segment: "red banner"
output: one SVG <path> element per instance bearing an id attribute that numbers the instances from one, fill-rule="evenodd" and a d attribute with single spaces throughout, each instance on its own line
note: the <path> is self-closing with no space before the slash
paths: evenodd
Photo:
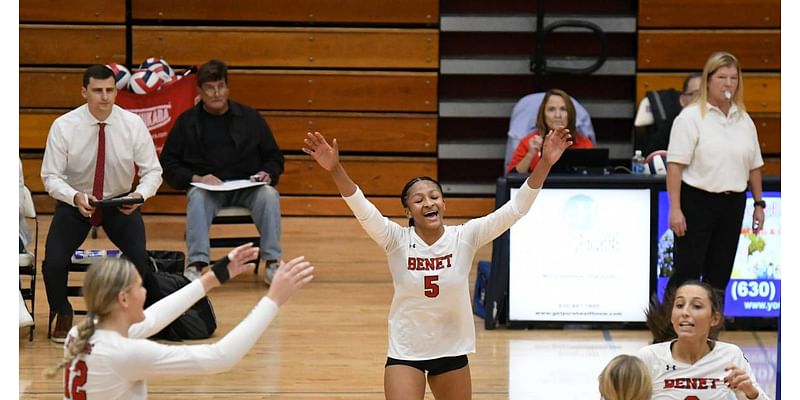
<path id="1" fill-rule="evenodd" d="M 175 121 L 181 113 L 195 105 L 197 74 L 189 74 L 181 79 L 153 93 L 145 95 L 139 95 L 126 90 L 119 91 L 116 98 L 117 105 L 140 116 L 150 131 L 157 152 L 159 156 L 168 135 Z"/>

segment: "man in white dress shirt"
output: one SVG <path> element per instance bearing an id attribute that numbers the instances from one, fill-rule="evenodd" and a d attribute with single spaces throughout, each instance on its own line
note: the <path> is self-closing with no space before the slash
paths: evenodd
<path id="1" fill-rule="evenodd" d="M 92 65 L 84 73 L 81 94 L 87 100 L 85 104 L 57 118 L 50 128 L 42 164 L 41 175 L 46 190 L 57 202 L 47 238 L 45 256 L 42 268 L 47 296 L 50 307 L 50 318 L 57 318 L 51 337 L 52 341 L 63 342 L 72 324 L 72 308 L 67 298 L 68 265 L 74 252 L 84 241 L 92 226 L 102 226 L 111 241 L 137 266 L 146 286 L 151 269 L 145 249 L 145 230 L 138 204 L 112 207 L 90 205 L 90 201 L 115 198 L 126 195 L 146 200 L 155 194 L 162 181 L 162 171 L 149 130 L 139 116 L 114 105 L 117 92 L 113 72 L 104 65 Z M 138 168 L 139 181 L 135 189 L 131 187 Z"/>

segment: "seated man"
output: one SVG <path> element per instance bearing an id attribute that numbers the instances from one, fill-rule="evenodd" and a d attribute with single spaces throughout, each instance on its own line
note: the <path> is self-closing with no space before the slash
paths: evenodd
<path id="1" fill-rule="evenodd" d="M 669 89 L 654 91 L 649 91 L 640 103 L 634 122 L 634 149 L 642 150 L 644 157 L 656 150 L 666 150 L 669 140 L 672 123 L 681 110 L 693 101 L 699 93 L 701 82 L 701 73 L 691 73 L 685 79 L 683 85 L 683 91 L 679 93 L 674 89 Z"/>
<path id="2" fill-rule="evenodd" d="M 279 194 L 275 188 L 284 169 L 284 158 L 266 122 L 256 110 L 229 99 L 227 66 L 219 60 L 210 60 L 199 68 L 197 76 L 200 102 L 180 115 L 168 136 L 161 156 L 165 179 L 173 188 L 187 190 L 187 206 L 186 235 L 189 264 L 185 274 L 191 279 L 198 277 L 201 269 L 209 264 L 209 230 L 212 220 L 221 208 L 231 206 L 247 207 L 260 233 L 261 258 L 266 260 L 265 281 L 269 285 L 279 265 L 281 255 L 280 238 L 281 228 Z M 264 185 L 229 191 L 208 191 L 190 184 L 194 182 L 217 186 L 227 180 L 248 179 L 266 183 Z"/>
<path id="3" fill-rule="evenodd" d="M 545 92 L 538 92 L 526 96 L 519 100 L 514 107 L 511 115 L 504 161 L 504 168 L 510 164 L 514 152 L 522 138 L 526 136 L 536 129 L 537 114 L 543 99 L 545 96 Z M 586 109 L 579 103 L 575 99 L 571 97 L 572 102 L 576 112 L 576 126 L 578 131 L 591 140 L 592 144 L 596 144 L 595 132 L 589 115 Z"/>
<path id="4" fill-rule="evenodd" d="M 162 181 L 161 169 L 150 132 L 140 117 L 115 105 L 117 90 L 113 72 L 105 65 L 93 65 L 86 69 L 83 76 L 82 96 L 87 100 L 85 104 L 61 116 L 54 121 L 49 131 L 41 168 L 41 175 L 46 191 L 57 201 L 45 244 L 45 256 L 42 266 L 43 276 L 50 309 L 50 319 L 57 317 L 51 339 L 62 344 L 72 325 L 73 312 L 67 296 L 68 268 L 75 250 L 83 243 L 92 226 L 102 226 L 108 237 L 137 267 L 146 287 L 150 285 L 152 267 L 146 252 L 145 228 L 138 204 L 119 206 L 93 206 L 91 202 L 127 195 L 145 200 L 155 195 Z M 138 169 L 139 182 L 132 193 L 131 189 Z"/>

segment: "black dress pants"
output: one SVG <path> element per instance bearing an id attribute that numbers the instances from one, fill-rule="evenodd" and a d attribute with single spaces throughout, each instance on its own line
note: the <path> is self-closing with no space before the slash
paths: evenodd
<path id="1" fill-rule="evenodd" d="M 730 279 L 741 231 L 746 199 L 745 192 L 712 193 L 681 183 L 681 208 L 686 220 L 687 229 L 683 237 L 675 237 L 674 248 L 674 270 L 667 286 L 668 292 L 688 280 L 699 279 L 724 292 Z"/>
<path id="2" fill-rule="evenodd" d="M 42 266 L 44 282 L 51 315 L 57 314 L 70 314 L 73 310 L 67 298 L 68 267 L 73 254 L 85 240 L 91 228 L 89 218 L 82 216 L 77 208 L 58 200 L 46 241 L 45 257 Z M 125 215 L 115 207 L 104 207 L 102 227 L 113 244 L 130 260 L 134 263 L 147 288 L 152 267 L 146 252 L 145 228 L 139 208 L 129 215 Z"/>

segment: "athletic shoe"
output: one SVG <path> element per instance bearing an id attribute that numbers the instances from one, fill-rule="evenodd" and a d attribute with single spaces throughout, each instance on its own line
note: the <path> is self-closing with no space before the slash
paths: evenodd
<path id="1" fill-rule="evenodd" d="M 191 281 L 197 280 L 201 277 L 203 268 L 204 268 L 210 264 L 202 261 L 196 261 L 191 263 L 190 263 L 184 271 L 184 276 Z"/>
<path id="2" fill-rule="evenodd" d="M 192 281 L 199 279 L 201 276 L 200 272 L 198 272 L 197 268 L 193 266 L 189 267 L 187 267 L 183 274 L 186 278 Z"/>
<path id="3" fill-rule="evenodd" d="M 56 321 L 54 329 L 50 339 L 54 342 L 59 343 L 64 343 L 67 335 L 72 326 L 73 315 L 71 314 L 58 314 L 56 317 Z"/>
<path id="4" fill-rule="evenodd" d="M 265 276 L 264 280 L 267 285 L 271 285 L 273 279 L 278 269 L 280 264 L 278 260 L 267 260 L 265 264 Z"/>
<path id="5" fill-rule="evenodd" d="M 34 325 L 33 319 L 29 312 L 22 296 L 18 290 L 19 296 L 19 326 L 20 328 L 29 326 Z"/>

